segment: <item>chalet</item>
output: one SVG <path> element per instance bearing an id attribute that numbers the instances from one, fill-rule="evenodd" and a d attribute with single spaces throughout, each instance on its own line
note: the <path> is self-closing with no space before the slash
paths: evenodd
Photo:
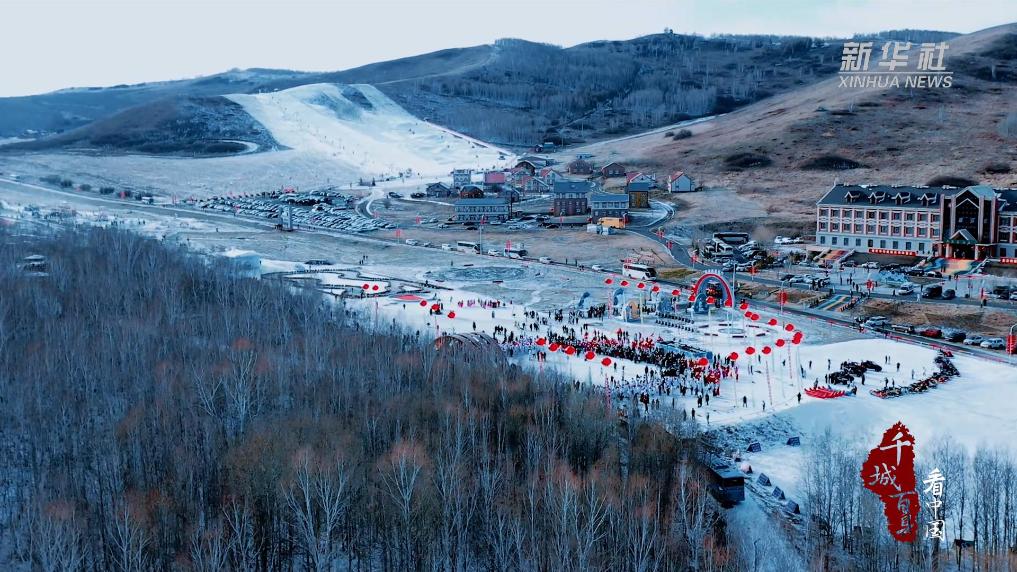
<path id="1" fill-rule="evenodd" d="M 516 163 L 515 167 L 522 167 L 527 169 L 531 175 L 536 174 L 542 168 L 552 165 L 554 162 L 546 158 L 535 155 L 527 155 L 520 158 L 520 160 Z"/>
<path id="2" fill-rule="evenodd" d="M 509 219 L 511 212 L 511 204 L 503 198 L 460 198 L 454 205 L 456 221 L 465 223 L 470 222 L 486 222 L 499 221 L 503 222 Z"/>
<path id="3" fill-rule="evenodd" d="M 463 199 L 484 198 L 484 189 L 478 185 L 472 184 L 467 184 L 460 189 L 459 193 L 459 197 Z"/>
<path id="4" fill-rule="evenodd" d="M 514 167 L 507 172 L 507 177 L 508 181 L 512 184 L 518 185 L 524 177 L 531 177 L 532 173 L 524 167 Z"/>
<path id="5" fill-rule="evenodd" d="M 667 189 L 670 193 L 687 192 L 695 191 L 695 184 L 692 178 L 683 171 L 677 171 L 670 174 L 667 179 Z"/>
<path id="6" fill-rule="evenodd" d="M 589 198 L 589 204 L 591 212 L 592 222 L 597 223 L 602 218 L 607 217 L 624 219 L 627 217 L 629 205 L 629 197 L 623 194 L 615 193 L 590 193 Z"/>
<path id="7" fill-rule="evenodd" d="M 626 170 L 625 166 L 617 162 L 612 162 L 600 168 L 601 175 L 606 178 L 626 176 Z"/>
<path id="8" fill-rule="evenodd" d="M 561 179 L 555 182 L 552 189 L 553 204 L 552 215 L 557 216 L 570 216 L 587 214 L 588 206 L 588 196 L 594 189 L 592 182 L 588 181 L 578 181 Z"/>
<path id="9" fill-rule="evenodd" d="M 453 178 L 453 188 L 460 189 L 464 186 L 470 184 L 472 181 L 472 169 L 455 169 L 452 174 Z"/>
<path id="10" fill-rule="evenodd" d="M 556 181 L 565 179 L 564 175 L 559 172 L 551 167 L 545 167 L 539 171 L 537 176 L 545 182 L 552 185 Z"/>
<path id="11" fill-rule="evenodd" d="M 425 190 L 426 195 L 430 197 L 447 197 L 453 195 L 453 189 L 441 182 L 428 184 Z"/>
<path id="12" fill-rule="evenodd" d="M 546 193 L 551 192 L 552 184 L 545 181 L 537 177 L 531 176 L 526 176 L 520 183 L 521 188 L 526 192 L 531 193 Z"/>
<path id="13" fill-rule="evenodd" d="M 593 164 L 589 161 L 585 159 L 577 159 L 567 164 L 566 170 L 569 174 L 576 175 L 589 175 L 593 174 Z"/>
<path id="14" fill-rule="evenodd" d="M 626 182 L 626 191 L 648 191 L 655 186 L 656 182 L 652 176 L 639 172 L 635 172 L 627 175 Z"/>

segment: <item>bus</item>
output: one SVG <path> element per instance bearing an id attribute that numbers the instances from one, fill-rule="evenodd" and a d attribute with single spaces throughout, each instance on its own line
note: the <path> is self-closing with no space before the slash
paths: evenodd
<path id="1" fill-rule="evenodd" d="M 713 465 L 709 467 L 711 480 L 709 491 L 724 508 L 729 508 L 745 500 L 745 476 L 739 471 L 731 467 L 719 465 Z"/>
<path id="2" fill-rule="evenodd" d="M 466 241 L 458 241 L 456 245 L 456 249 L 462 252 L 469 253 L 480 254 L 480 247 L 477 243 Z"/>
<path id="3" fill-rule="evenodd" d="M 639 280 L 655 280 L 657 276 L 656 269 L 653 267 L 645 264 L 624 262 L 623 265 L 622 274 L 627 277 Z"/>

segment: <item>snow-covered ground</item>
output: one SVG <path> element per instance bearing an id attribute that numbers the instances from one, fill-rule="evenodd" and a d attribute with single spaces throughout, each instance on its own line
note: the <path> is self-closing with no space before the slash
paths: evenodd
<path id="1" fill-rule="evenodd" d="M 349 166 L 349 170 L 367 177 L 382 177 L 410 171 L 416 175 L 445 176 L 454 168 L 491 168 L 508 166 L 508 152 L 416 118 L 371 85 L 312 84 L 265 94 L 228 96 L 266 127 L 280 144 L 299 152 L 320 155 Z"/>

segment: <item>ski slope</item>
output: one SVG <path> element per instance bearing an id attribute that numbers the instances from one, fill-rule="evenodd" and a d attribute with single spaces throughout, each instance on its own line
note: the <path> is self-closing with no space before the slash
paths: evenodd
<path id="1" fill-rule="evenodd" d="M 508 165 L 510 154 L 503 150 L 416 118 L 374 87 L 369 85 L 310 84 L 272 93 L 226 96 L 244 107 L 249 114 L 266 127 L 280 144 L 298 152 L 327 158 L 364 177 L 386 177 L 408 172 L 418 176 L 446 175 L 454 168 L 489 169 Z"/>

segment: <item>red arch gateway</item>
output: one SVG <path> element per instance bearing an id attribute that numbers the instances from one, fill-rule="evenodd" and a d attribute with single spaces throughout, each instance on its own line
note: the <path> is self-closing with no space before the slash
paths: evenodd
<path id="1" fill-rule="evenodd" d="M 706 272 L 698 279 L 693 288 L 691 299 L 697 298 L 700 287 L 707 281 L 715 281 L 719 282 L 724 294 L 723 306 L 727 307 L 734 307 L 734 296 L 729 284 L 721 275 L 711 272 Z"/>

